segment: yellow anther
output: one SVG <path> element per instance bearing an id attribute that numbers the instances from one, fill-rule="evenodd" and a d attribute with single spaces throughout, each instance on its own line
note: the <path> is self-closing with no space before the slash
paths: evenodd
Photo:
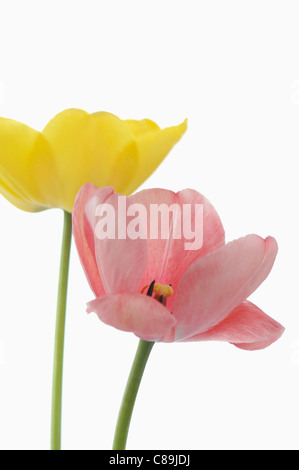
<path id="1" fill-rule="evenodd" d="M 159 297 L 161 296 L 166 297 L 171 297 L 173 294 L 173 290 L 171 286 L 167 285 L 163 285 L 159 283 L 156 283 L 153 290 L 154 294 Z"/>
<path id="2" fill-rule="evenodd" d="M 145 285 L 141 291 L 142 294 L 146 289 L 147 287 L 148 289 L 149 285 L 146 285 L 146 287 Z"/>

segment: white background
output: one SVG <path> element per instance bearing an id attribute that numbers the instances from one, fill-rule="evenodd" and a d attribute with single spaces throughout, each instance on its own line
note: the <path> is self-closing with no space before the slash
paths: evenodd
<path id="1" fill-rule="evenodd" d="M 6 0 L 0 6 L 0 115 L 21 121 L 41 130 L 48 120 L 64 108 L 79 107 L 91 112 L 105 109 L 123 118 L 151 118 L 164 127 L 189 118 L 189 130 L 143 188 L 163 187 L 175 190 L 191 187 L 205 194 L 216 207 L 223 221 L 228 240 L 250 233 L 276 236 L 280 250 L 275 266 L 267 280 L 252 296 L 252 300 L 287 328 L 284 337 L 269 348 L 259 352 L 245 352 L 225 343 L 159 344 L 154 347 L 137 400 L 128 441 L 128 449 L 298 449 L 299 345 L 298 287 L 299 115 L 299 4 L 295 1 L 229 1 L 171 0 L 25 1 Z M 59 263 L 62 216 L 60 209 L 31 215 L 17 209 L 0 197 L 0 448 L 5 449 L 48 449 L 49 443 L 52 357 L 57 278 Z M 64 449 L 110 449 L 120 401 L 137 344 L 137 338 L 104 325 L 94 315 L 85 315 L 85 303 L 93 298 L 78 260 L 77 252 L 73 248 L 66 329 L 62 443 Z"/>

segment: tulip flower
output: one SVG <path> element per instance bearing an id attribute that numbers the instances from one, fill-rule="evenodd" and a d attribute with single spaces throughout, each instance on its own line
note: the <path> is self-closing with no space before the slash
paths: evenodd
<path id="1" fill-rule="evenodd" d="M 161 189 L 144 190 L 125 199 L 128 208 L 139 208 L 139 225 L 143 225 L 145 236 L 134 238 L 123 235 L 127 232 L 121 227 L 122 238 L 99 237 L 97 233 L 99 218 L 98 208 L 104 205 L 114 209 L 116 225 L 125 218 L 119 212 L 119 197 L 111 187 L 99 188 L 87 183 L 78 193 L 73 212 L 74 238 L 83 267 L 96 298 L 88 303 L 87 311 L 96 313 L 103 322 L 120 330 L 132 332 L 141 339 L 121 410 L 115 440 L 115 448 L 122 449 L 125 444 L 131 414 L 144 367 L 153 343 L 158 341 L 170 342 L 219 340 L 229 342 L 241 349 L 256 350 L 267 347 L 282 335 L 284 328 L 247 299 L 267 277 L 273 265 L 278 250 L 276 240 L 271 237 L 264 239 L 254 233 L 225 244 L 224 230 L 217 212 L 208 200 L 196 191 L 188 189 L 175 193 Z M 182 228 L 183 220 L 176 214 L 187 205 L 202 207 L 202 243 L 199 249 L 186 251 L 186 237 L 152 238 L 148 236 L 151 206 L 158 205 L 176 205 L 172 223 L 172 234 Z M 140 207 L 145 209 L 142 216 Z M 192 224 L 197 223 L 193 216 Z"/>
<path id="2" fill-rule="evenodd" d="M 194 190 L 183 190 L 176 194 L 170 191 L 158 189 L 142 191 L 128 198 L 129 204 L 141 204 L 147 208 L 154 203 L 203 205 L 203 244 L 199 250 L 185 251 L 183 238 L 170 240 L 154 239 L 98 239 L 95 233 L 97 218 L 93 212 L 96 206 L 102 203 L 116 205 L 117 197 L 112 188 L 98 188 L 87 183 L 80 191 L 77 197 L 73 213 L 74 235 L 79 254 L 96 298 L 88 304 L 88 312 L 95 312 L 102 321 L 123 331 L 130 331 L 143 340 L 168 342 L 183 341 L 221 340 L 230 342 L 243 349 L 262 349 L 279 338 L 283 331 L 282 327 L 250 302 L 246 300 L 269 274 L 277 253 L 277 242 L 271 237 L 264 239 L 256 235 L 249 235 L 225 244 L 223 228 L 219 216 L 208 200 Z M 166 304 L 157 301 L 154 295 L 146 295 L 146 290 L 155 279 L 153 294 L 165 296 Z"/>
<path id="3" fill-rule="evenodd" d="M 51 449 L 60 449 L 62 384 L 62 375 L 66 305 L 72 224 L 71 214 L 77 191 L 86 183 L 93 183 L 99 186 L 113 185 L 119 192 L 130 194 L 152 173 L 186 130 L 186 121 L 177 126 L 161 129 L 152 120 L 122 120 L 110 113 L 102 112 L 91 114 L 79 109 L 68 109 L 55 116 L 46 126 L 42 132 L 33 129 L 24 124 L 5 118 L 0 118 L 0 193 L 21 210 L 36 212 L 51 208 L 61 208 L 64 212 L 64 223 L 58 293 L 54 353 L 51 432 Z"/>
<path id="4" fill-rule="evenodd" d="M 24 210 L 32 212 L 58 207 L 71 213 L 75 197 L 80 188 L 87 182 L 100 186 L 112 185 L 122 194 L 130 194 L 153 172 L 186 130 L 186 121 L 177 126 L 161 129 L 152 120 L 122 120 L 110 113 L 100 112 L 91 114 L 79 109 L 68 109 L 55 116 L 40 133 L 24 124 L 10 119 L 0 118 L 0 192 L 14 205 Z"/>

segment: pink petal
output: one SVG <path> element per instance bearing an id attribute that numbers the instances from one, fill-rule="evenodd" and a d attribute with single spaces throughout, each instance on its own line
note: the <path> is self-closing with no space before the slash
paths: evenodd
<path id="1" fill-rule="evenodd" d="M 207 331 L 188 338 L 187 341 L 227 341 L 242 349 L 251 350 L 256 350 L 265 348 L 280 338 L 284 331 L 284 327 L 266 314 L 251 302 L 245 301 L 236 308 L 222 321 Z"/>
<path id="2" fill-rule="evenodd" d="M 161 341 L 167 333 L 175 324 L 175 319 L 165 307 L 156 300 L 143 294 L 124 293 L 122 294 L 110 294 L 94 300 L 88 303 L 87 313 L 95 312 L 102 321 L 107 324 L 123 331 L 133 332 L 137 336 L 142 339 L 148 341 Z"/>
<path id="3" fill-rule="evenodd" d="M 103 201 L 107 196 L 113 192 L 113 188 L 108 187 L 100 189 L 93 184 L 87 183 L 80 190 L 77 195 L 74 206 L 72 218 L 73 220 L 73 232 L 74 238 L 80 259 L 91 288 L 97 297 L 105 294 L 105 293 L 95 258 L 94 243 L 94 235 L 93 230 L 85 216 L 85 209 L 88 202 L 96 197 L 101 197 Z"/>
<path id="4" fill-rule="evenodd" d="M 142 283 L 144 285 L 148 285 L 153 279 L 163 284 L 172 284 L 175 291 L 180 278 L 183 274 L 195 260 L 218 248 L 224 244 L 224 230 L 217 212 L 207 199 L 196 191 L 190 189 L 186 189 L 177 193 L 162 189 L 151 189 L 142 191 L 128 198 L 131 203 L 143 204 L 146 207 L 148 216 L 146 221 L 148 238 L 147 241 L 148 261 L 146 271 Z M 170 206 L 176 203 L 178 209 L 173 219 L 173 224 L 174 230 L 170 234 L 181 232 L 181 239 L 176 239 L 170 236 L 170 239 L 154 239 L 150 238 L 150 207 L 155 204 L 157 205 L 164 204 Z M 191 204 L 192 230 L 194 230 L 195 203 L 203 206 L 203 219 L 200 223 L 203 230 L 203 244 L 198 249 L 186 250 L 186 243 L 193 242 L 184 237 L 185 233 L 183 223 L 183 205 Z M 171 308 L 172 299 L 168 299 L 168 307 Z M 179 211 L 181 215 L 179 218 Z"/>
<path id="5" fill-rule="evenodd" d="M 178 324 L 176 330 L 176 340 L 182 340 L 202 332 L 216 325 L 221 321 L 244 300 L 255 291 L 268 275 L 273 265 L 278 250 L 276 240 L 270 237 L 265 240 L 256 235 L 249 235 L 232 242 L 196 261 L 183 276 L 178 286 L 175 296 L 173 312 Z"/>
<path id="6" fill-rule="evenodd" d="M 145 271 L 147 259 L 146 244 L 146 240 L 141 238 L 132 239 L 127 234 L 127 197 L 117 194 L 112 191 L 103 201 L 101 193 L 89 201 L 85 210 L 87 219 L 92 229 L 94 237 L 95 255 L 98 268 L 106 293 L 129 292 L 138 292 L 142 277 Z M 113 229 L 107 238 L 100 239 L 97 230 L 99 226 L 100 220 L 106 220 Z M 101 204 L 106 204 L 109 212 L 103 212 L 101 218 L 97 211 Z M 122 235 L 120 235 L 119 226 L 122 231 Z"/>

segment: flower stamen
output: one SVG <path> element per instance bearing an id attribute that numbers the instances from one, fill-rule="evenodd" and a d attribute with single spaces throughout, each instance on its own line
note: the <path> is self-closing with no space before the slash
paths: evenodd
<path id="1" fill-rule="evenodd" d="M 159 283 L 155 283 L 154 279 L 150 285 L 145 285 L 141 291 L 142 294 L 148 287 L 147 295 L 151 297 L 154 292 L 154 298 L 164 305 L 165 307 L 166 303 L 167 297 L 171 297 L 173 294 L 173 290 L 170 283 L 170 285 L 164 285 Z"/>
<path id="2" fill-rule="evenodd" d="M 173 290 L 171 286 L 172 285 L 164 285 L 159 283 L 155 283 L 154 286 L 153 291 L 155 295 L 155 298 L 159 298 L 162 294 L 163 297 L 171 297 L 173 294 Z"/>
<path id="3" fill-rule="evenodd" d="M 154 279 L 150 285 L 149 286 L 149 290 L 148 288 L 147 294 L 148 296 L 152 296 L 155 284 L 155 280 Z"/>

